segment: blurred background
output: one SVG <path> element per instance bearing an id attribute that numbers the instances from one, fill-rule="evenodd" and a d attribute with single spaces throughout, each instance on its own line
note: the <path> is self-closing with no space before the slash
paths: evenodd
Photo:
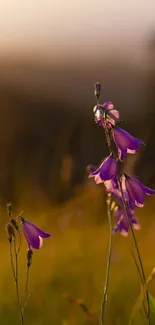
<path id="1" fill-rule="evenodd" d="M 18 324 L 14 287 L 12 282 L 7 243 L 5 237 L 4 226 L 7 221 L 6 206 L 7 201 L 12 201 L 16 214 L 23 209 L 26 217 L 53 233 L 53 238 L 46 242 L 44 248 L 34 256 L 34 269 L 30 284 L 30 290 L 32 294 L 27 311 L 28 324 L 51 324 L 74 325 L 91 323 L 78 306 L 72 306 L 63 297 L 64 292 L 72 295 L 76 299 L 81 298 L 95 313 L 99 312 L 104 277 L 108 238 L 105 196 L 103 187 L 97 187 L 88 178 L 86 166 L 91 163 L 98 165 L 108 152 L 105 142 L 103 131 L 94 122 L 92 109 L 95 104 L 94 91 L 94 83 L 99 80 L 102 85 L 101 103 L 110 100 L 120 112 L 123 123 L 122 127 L 145 142 L 146 146 L 135 156 L 129 156 L 125 163 L 127 171 L 136 175 L 147 185 L 155 188 L 155 138 L 154 134 L 155 118 L 155 4 L 153 0 L 122 1 L 118 0 L 79 1 L 25 0 L 1 0 L 0 5 L 1 18 L 0 27 L 0 161 L 1 244 L 1 294 L 0 325 Z M 111 291 L 108 308 L 107 324 L 118 325 L 127 321 L 134 300 L 139 289 L 139 283 L 126 240 L 115 235 L 115 252 L 113 258 Z M 154 197 L 146 201 L 146 209 L 138 211 L 143 229 L 137 234 L 144 258 L 144 264 L 149 274 L 155 262 L 155 258 L 152 248 L 155 244 L 154 233 L 155 228 L 154 217 Z M 27 247 L 23 240 L 23 255 Z M 24 254 L 21 260 L 24 269 Z M 34 293 L 41 292 L 40 297 Z M 129 264 L 133 264 L 132 272 Z M 129 270 L 124 273 L 125 266 Z M 143 324 L 141 318 L 138 324 Z M 122 249 L 124 241 L 126 246 Z"/>

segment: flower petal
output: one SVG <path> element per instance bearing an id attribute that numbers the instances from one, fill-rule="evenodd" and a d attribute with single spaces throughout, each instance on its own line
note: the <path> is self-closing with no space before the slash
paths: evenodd
<path id="1" fill-rule="evenodd" d="M 102 182 L 108 181 L 109 180 L 113 180 L 114 184 L 114 187 L 117 187 L 117 163 L 115 159 L 114 159 L 112 155 L 111 155 L 104 159 L 104 160 L 98 168 L 89 175 L 89 177 L 93 177 L 95 178 L 95 182 L 98 184 Z"/>
<path id="2" fill-rule="evenodd" d="M 140 225 L 138 221 L 134 215 L 134 210 L 130 209 L 128 211 L 129 215 L 126 215 L 124 208 L 119 208 L 116 212 L 115 210 L 115 215 L 117 224 L 116 227 L 113 232 L 119 231 L 121 234 L 122 235 L 125 237 L 129 234 L 128 233 L 130 226 L 129 219 L 127 218 L 130 218 L 132 225 L 135 230 L 139 230 L 140 229 Z"/>
<path id="3" fill-rule="evenodd" d="M 99 174 L 101 167 L 102 169 L 102 164 L 103 166 L 105 159 L 97 169 L 93 170 L 89 176 L 89 178 L 93 177 L 98 174 Z"/>
<path id="4" fill-rule="evenodd" d="M 113 109 L 114 107 L 114 106 L 111 101 L 108 101 L 104 103 L 103 106 L 104 108 L 108 110 L 109 109 Z"/>
<path id="5" fill-rule="evenodd" d="M 137 219 L 136 218 L 132 218 L 132 224 L 134 229 L 136 230 L 140 230 L 140 225 Z"/>
<path id="6" fill-rule="evenodd" d="M 102 180 L 107 180 L 112 179 L 115 175 L 116 177 L 117 171 L 117 164 L 115 159 L 111 156 L 109 156 L 104 162 L 101 167 L 100 170 L 100 176 Z"/>
<path id="7" fill-rule="evenodd" d="M 126 182 L 125 180 L 126 187 L 129 197 L 129 201 L 134 202 L 136 206 L 141 207 L 143 207 L 144 203 L 145 195 L 144 191 L 143 186 L 138 180 L 133 177 L 130 177 L 126 175 Z"/>
<path id="8" fill-rule="evenodd" d="M 94 179 L 96 184 L 104 183 L 103 182 L 103 181 L 98 173 L 97 175 L 95 175 Z"/>
<path id="9" fill-rule="evenodd" d="M 28 221 L 22 217 L 21 219 L 22 221 L 22 226 L 23 232 L 25 236 L 29 246 L 35 248 L 35 249 L 39 249 L 42 245 L 43 241 L 42 238 L 48 238 L 52 236 L 50 234 L 45 232 L 29 221 Z"/>
<path id="10" fill-rule="evenodd" d="M 146 195 L 150 195 L 155 194 L 155 190 L 152 189 L 146 186 L 143 186 L 144 190 Z"/>
<path id="11" fill-rule="evenodd" d="M 40 249 L 43 245 L 43 238 L 39 236 L 38 235 L 39 241 L 39 247 Z"/>
<path id="12" fill-rule="evenodd" d="M 41 229 L 29 221 L 25 220 L 24 225 L 26 222 L 26 226 L 28 230 L 29 228 L 29 232 L 33 235 L 37 235 L 42 237 L 43 238 L 47 238 L 51 237 L 51 234 L 45 232 Z"/>
<path id="13" fill-rule="evenodd" d="M 112 132 L 113 139 L 116 145 L 121 152 L 120 157 L 121 161 L 124 158 L 127 152 L 127 151 L 133 154 L 135 151 L 140 149 L 140 145 L 143 144 L 144 144 L 141 140 L 133 136 L 123 129 L 119 128 L 114 128 Z"/>
<path id="14" fill-rule="evenodd" d="M 39 236 L 35 235 L 29 231 L 29 230 L 25 224 L 24 222 L 22 225 L 23 231 L 29 246 L 35 249 L 39 249 L 40 247 L 40 241 Z"/>

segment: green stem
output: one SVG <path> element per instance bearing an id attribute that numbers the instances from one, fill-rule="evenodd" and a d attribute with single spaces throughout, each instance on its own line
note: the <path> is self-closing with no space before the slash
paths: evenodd
<path id="1" fill-rule="evenodd" d="M 110 269 L 111 262 L 112 244 L 112 229 L 111 214 L 110 210 L 111 196 L 108 195 L 107 200 L 107 212 L 109 224 L 109 243 L 108 254 L 106 270 L 105 284 L 104 287 L 103 298 L 101 306 L 101 315 L 100 324 L 103 325 L 104 323 L 105 313 L 105 309 L 107 301 L 108 295 L 108 287 L 109 283 Z"/>
<path id="2" fill-rule="evenodd" d="M 21 325 L 24 325 L 24 318 L 21 305 L 19 291 L 18 275 L 18 252 L 16 246 L 16 236 L 14 239 L 14 246 L 15 262 L 15 281 L 16 289 L 17 299 L 20 316 L 20 319 Z"/>
<path id="3" fill-rule="evenodd" d="M 10 258 L 12 270 L 13 276 L 15 281 L 16 281 L 15 270 L 13 259 L 12 248 L 12 242 L 10 242 Z"/>
<path id="4" fill-rule="evenodd" d="M 29 268 L 30 268 L 28 265 L 26 274 L 25 289 L 25 304 L 23 308 L 23 314 L 27 306 L 30 295 L 28 295 L 28 288 L 29 274 Z"/>

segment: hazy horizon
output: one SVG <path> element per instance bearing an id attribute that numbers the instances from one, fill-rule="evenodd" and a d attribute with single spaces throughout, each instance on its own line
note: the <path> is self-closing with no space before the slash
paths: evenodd
<path id="1" fill-rule="evenodd" d="M 148 38 L 154 29 L 155 13 L 155 4 L 152 0 L 146 1 L 137 1 L 135 7 L 135 1 L 116 1 L 112 0 L 95 2 L 91 0 L 82 2 L 82 0 L 71 2 L 71 0 L 61 1 L 53 1 L 47 0 L 43 2 L 34 0 L 33 2 L 24 0 L 21 2 L 17 0 L 13 1 L 7 0 L 0 3 L 1 16 L 0 25 L 1 32 L 0 39 L 0 56 L 9 57 L 23 56 L 41 58 L 45 58 L 52 61 L 65 61 L 76 57 L 80 60 L 99 58 L 116 53 L 123 57 L 127 55 L 132 56 L 132 59 L 138 61 L 146 55 Z"/>

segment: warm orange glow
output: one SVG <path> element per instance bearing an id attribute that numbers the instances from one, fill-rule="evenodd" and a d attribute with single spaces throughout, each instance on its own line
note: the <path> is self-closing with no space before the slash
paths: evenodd
<path id="1" fill-rule="evenodd" d="M 154 27 L 155 15 L 155 3 L 151 0 L 147 1 L 147 5 L 145 0 L 136 2 L 136 9 L 134 0 L 129 1 L 99 0 L 98 1 L 86 0 L 73 1 L 69 0 L 54 1 L 48 0 L 44 1 L 38 0 L 29 1 L 9 0 L 2 0 L 0 4 L 1 19 L 0 20 L 0 42 L 1 54 L 8 53 L 14 54 L 17 52 L 24 54 L 30 54 L 39 56 L 47 56 L 54 58 L 66 59 L 72 56 L 87 57 L 89 53 L 90 59 L 102 51 L 102 55 L 108 53 L 114 49 L 119 51 L 121 45 L 127 53 L 129 49 L 135 53 L 149 32 Z"/>

